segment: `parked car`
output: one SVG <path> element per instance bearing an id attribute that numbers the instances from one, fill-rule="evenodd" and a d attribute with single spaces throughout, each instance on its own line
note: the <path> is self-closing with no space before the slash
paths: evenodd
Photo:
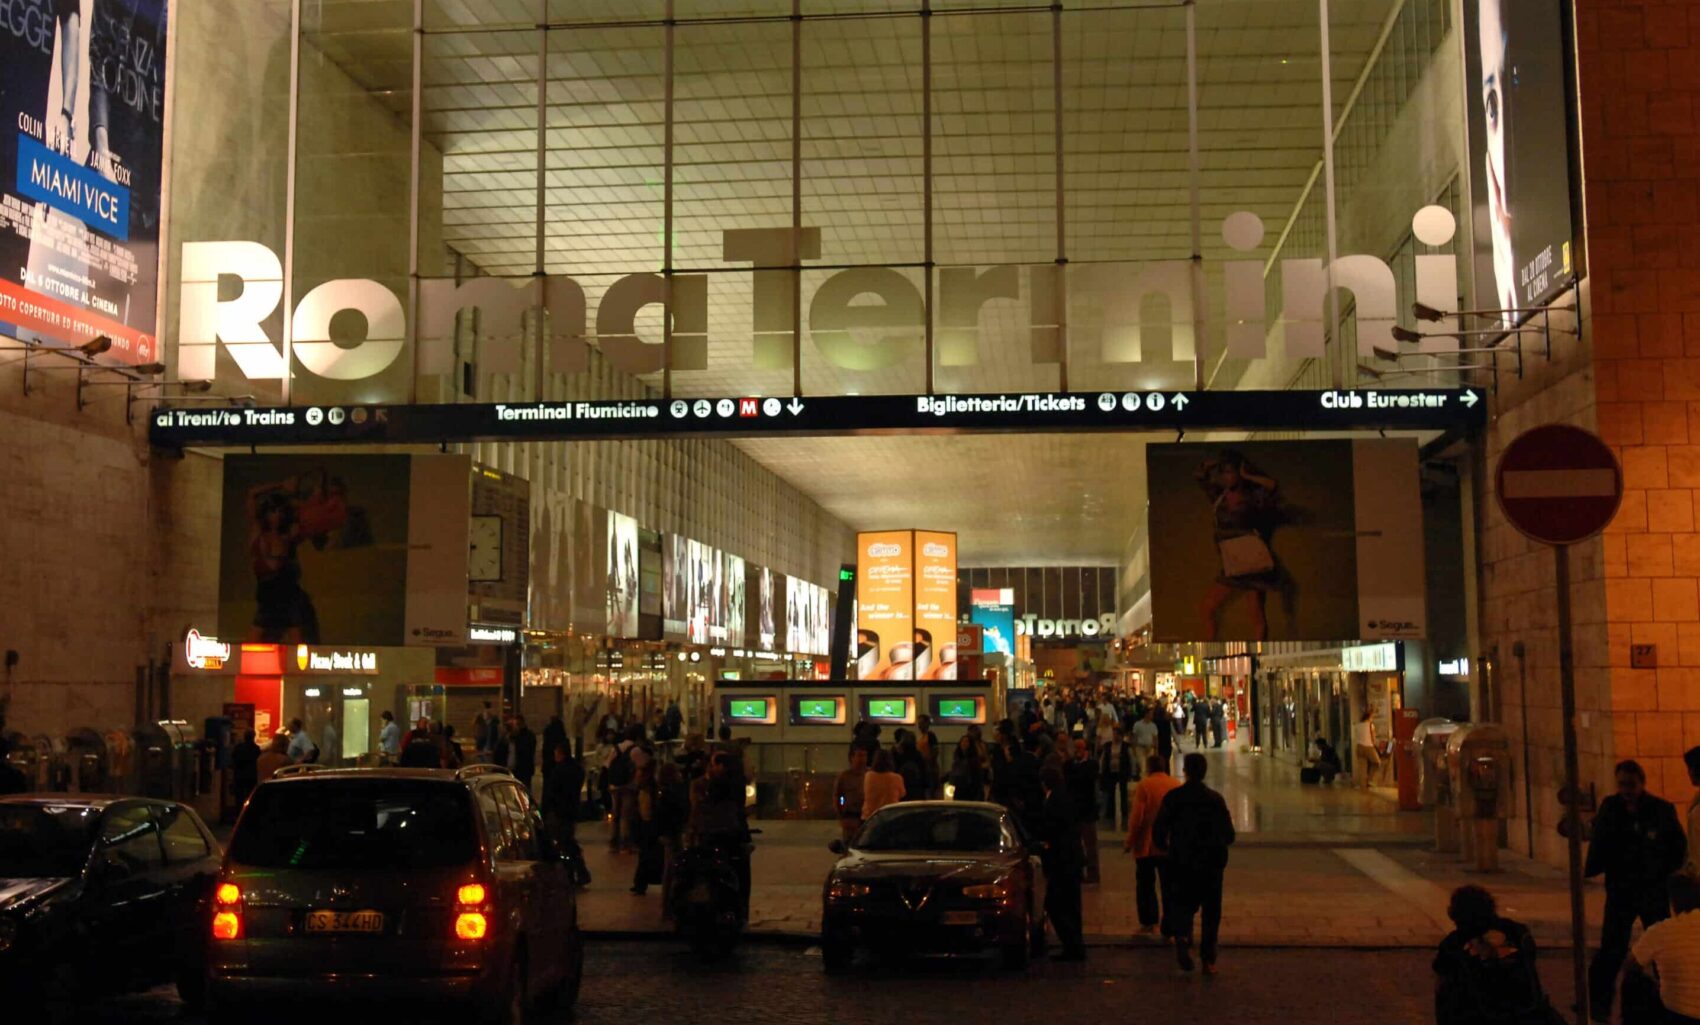
<path id="1" fill-rule="evenodd" d="M 1009 967 L 1020 967 L 1045 947 L 1044 882 L 1036 846 L 1029 842 L 1017 821 L 1000 805 L 979 802 L 917 801 L 886 806 L 869 818 L 848 844 L 834 840 L 830 848 L 841 856 L 828 875 L 824 888 L 821 944 L 827 971 L 838 972 L 848 967 L 857 948 L 916 953 L 967 953 L 996 949 Z"/>
<path id="2" fill-rule="evenodd" d="M 204 916 L 219 867 L 219 849 L 213 834 L 191 808 L 173 801 L 104 795 L 41 793 L 0 798 L 0 991 L 33 1005 L 52 995 L 99 995 L 175 982 L 187 1004 L 199 1005 L 203 995 Z"/>
<path id="3" fill-rule="evenodd" d="M 575 1002 L 583 972 L 570 853 L 550 840 L 526 790 L 504 770 L 482 764 L 457 770 L 388 768 L 336 770 L 289 769 L 256 787 L 235 827 L 218 881 L 209 922 L 208 996 L 215 1019 L 242 1020 L 255 1006 L 321 1006 L 333 999 L 372 1001 L 392 1010 L 400 1003 L 419 1002 L 447 1019 L 452 1006 L 480 1021 L 521 1022 L 532 1009 Z"/>

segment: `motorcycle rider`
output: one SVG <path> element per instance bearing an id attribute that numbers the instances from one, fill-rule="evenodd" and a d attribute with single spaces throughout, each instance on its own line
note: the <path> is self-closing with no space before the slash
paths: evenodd
<path id="1" fill-rule="evenodd" d="M 745 790 L 742 767 L 732 751 L 716 750 L 710 758 L 706 774 L 691 784 L 691 807 L 687 827 L 687 842 L 689 846 L 716 850 L 733 862 L 737 872 L 743 918 L 748 921 L 751 879 L 749 848 L 750 837 L 744 800 Z"/>

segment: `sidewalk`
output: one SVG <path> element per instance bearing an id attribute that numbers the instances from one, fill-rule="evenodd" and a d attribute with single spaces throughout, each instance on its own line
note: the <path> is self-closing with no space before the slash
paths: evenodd
<path id="1" fill-rule="evenodd" d="M 1451 928 L 1444 913 L 1450 890 L 1466 883 L 1485 885 L 1498 896 L 1504 914 L 1529 923 L 1542 947 L 1569 945 L 1569 914 L 1564 872 L 1502 850 L 1502 872 L 1492 876 L 1475 875 L 1451 857 L 1430 853 L 1431 819 L 1426 813 L 1400 813 L 1386 795 L 1338 788 L 1298 787 L 1287 767 L 1243 752 L 1213 751 L 1210 783 L 1223 790 L 1240 835 L 1227 873 L 1223 942 L 1239 946 L 1430 948 Z M 833 821 L 763 821 L 753 862 L 752 932 L 802 937 L 818 935 L 822 884 L 835 859 L 826 845 L 839 834 Z M 636 858 L 608 851 L 606 824 L 588 824 L 579 831 L 594 881 L 580 897 L 581 925 L 595 932 L 621 934 L 664 933 L 658 887 L 642 898 L 628 893 Z M 1085 888 L 1085 924 L 1089 942 L 1126 945 L 1135 929 L 1133 860 L 1122 853 L 1119 831 L 1100 830 L 1101 884 Z M 1588 887 L 1590 935 L 1596 935 L 1604 890 Z"/>

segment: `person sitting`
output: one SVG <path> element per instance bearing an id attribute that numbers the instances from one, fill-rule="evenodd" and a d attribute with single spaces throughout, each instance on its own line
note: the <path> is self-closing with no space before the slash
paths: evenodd
<path id="1" fill-rule="evenodd" d="M 1330 784 L 1344 769 L 1338 752 L 1325 737 L 1318 736 L 1315 741 L 1317 754 L 1313 761 L 1321 782 Z"/>
<path id="2" fill-rule="evenodd" d="M 1432 967 L 1437 977 L 1435 1001 L 1437 1025 L 1556 1025 L 1562 1021 L 1544 993 L 1536 966 L 1536 947 L 1528 927 L 1499 915 L 1494 897 L 1480 886 L 1466 885 L 1452 891 L 1447 913 L 1456 928 L 1440 942 Z"/>
<path id="3" fill-rule="evenodd" d="M 1674 916 L 1647 928 L 1631 949 L 1625 965 L 1622 988 L 1624 1021 L 1668 1022 L 1677 1025 L 1700 1022 L 1700 912 L 1700 879 L 1685 872 L 1672 876 L 1668 887 Z"/>

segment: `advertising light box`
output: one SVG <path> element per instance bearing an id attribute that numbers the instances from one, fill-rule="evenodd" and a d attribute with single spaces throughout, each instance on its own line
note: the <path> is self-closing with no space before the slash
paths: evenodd
<path id="1" fill-rule="evenodd" d="M 914 534 L 911 530 L 858 533 L 857 611 L 857 675 L 862 680 L 913 679 L 915 644 Z"/>

